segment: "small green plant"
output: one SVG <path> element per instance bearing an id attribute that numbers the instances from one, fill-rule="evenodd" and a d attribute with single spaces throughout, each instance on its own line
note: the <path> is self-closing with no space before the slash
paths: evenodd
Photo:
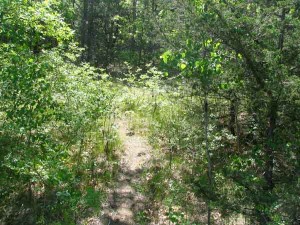
<path id="1" fill-rule="evenodd" d="M 145 211 L 139 211 L 136 215 L 136 222 L 141 225 L 146 225 L 150 223 L 151 221 L 151 220 Z"/>

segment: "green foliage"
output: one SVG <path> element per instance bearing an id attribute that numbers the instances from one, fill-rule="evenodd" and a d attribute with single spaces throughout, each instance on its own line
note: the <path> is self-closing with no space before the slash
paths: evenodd
<path id="1" fill-rule="evenodd" d="M 139 211 L 136 216 L 136 220 L 139 224 L 144 225 L 149 224 L 151 221 L 152 220 L 148 218 L 147 214 L 143 211 Z"/>
<path id="2" fill-rule="evenodd" d="M 85 202 L 87 206 L 95 209 L 99 209 L 100 207 L 100 202 L 103 201 L 103 193 L 99 192 L 100 191 L 95 191 L 94 188 L 89 188 L 88 187 L 87 192 L 84 198 L 85 198 Z"/>
<path id="3" fill-rule="evenodd" d="M 262 173 L 264 166 L 263 150 L 264 146 L 259 143 L 250 143 L 249 134 L 257 135 L 258 124 L 250 118 L 240 118 L 240 127 L 234 129 L 242 129 L 245 133 L 238 136 L 230 131 L 227 107 L 230 103 L 231 99 L 226 96 L 233 92 L 243 92 L 245 87 L 238 78 L 229 82 L 227 88 L 221 88 L 215 84 L 215 80 L 211 81 L 211 90 L 226 97 L 221 98 L 214 94 L 209 94 L 210 110 L 210 124 L 208 130 L 208 138 L 210 143 L 211 157 L 214 169 L 214 187 L 212 191 L 207 175 L 206 156 L 204 151 L 205 141 L 203 130 L 203 87 L 198 79 L 177 79 L 171 78 L 165 82 L 155 81 L 155 76 L 151 77 L 141 75 L 140 80 L 136 78 L 129 87 L 125 87 L 126 93 L 123 97 L 123 110 L 128 110 L 130 105 L 131 114 L 137 123 L 146 124 L 150 142 L 155 148 L 160 149 L 159 161 L 154 163 L 153 168 L 148 171 L 145 176 L 145 182 L 140 190 L 148 196 L 152 196 L 154 201 L 161 202 L 168 207 L 180 205 L 183 209 L 173 215 L 168 219 L 180 220 L 180 212 L 188 211 L 187 216 L 193 218 L 198 209 L 192 204 L 187 207 L 186 199 L 190 198 L 189 193 L 194 193 L 199 201 L 209 200 L 211 209 L 220 211 L 227 221 L 233 221 L 242 214 L 253 220 L 257 219 L 257 214 L 249 215 L 249 207 L 263 215 L 272 215 L 275 224 L 285 223 L 287 217 L 279 216 L 278 211 L 280 203 L 284 199 L 291 201 L 290 197 L 283 197 L 280 190 L 276 188 L 276 193 L 266 193 L 263 188 L 267 185 Z M 248 100 L 243 100 L 239 106 L 240 113 L 247 109 Z M 220 79 L 227 80 L 227 73 L 223 72 L 218 75 Z M 147 82 L 142 82 L 148 79 L 156 85 L 147 86 Z M 167 173 L 161 173 L 162 167 Z M 153 88 L 157 94 L 153 95 Z M 290 212 L 285 212 L 291 216 Z"/>
<path id="4" fill-rule="evenodd" d="M 148 135 L 150 143 L 156 148 L 156 160 L 151 168 L 145 172 L 144 184 L 138 188 L 154 202 L 159 202 L 169 209 L 167 218 L 175 224 L 192 224 L 187 220 L 204 222 L 200 218 L 206 210 L 198 206 L 205 200 L 206 207 L 227 217 L 242 215 L 254 224 L 297 224 L 299 220 L 299 164 L 300 128 L 299 107 L 300 17 L 299 2 L 292 0 L 268 1 L 219 1 L 215 0 L 173 1 L 156 0 L 96 1 L 59 1 L 1 0 L 0 5 L 0 73 L 0 224 L 19 224 L 21 220 L 26 224 L 77 224 L 83 217 L 97 212 L 107 187 L 116 175 L 118 165 L 114 151 L 119 143 L 113 124 L 118 108 L 130 119 L 130 129 L 146 126 L 144 133 Z M 149 215 L 141 212 L 138 216 L 142 224 L 150 223 Z M 117 82 L 113 83 L 106 71 L 111 71 L 118 76 Z M 102 65 L 106 69 L 94 68 L 83 60 L 97 66 Z M 75 37 L 80 41 L 81 50 L 74 41 Z"/>
<path id="5" fill-rule="evenodd" d="M 1 154 L 0 159 L 1 179 L 0 192 L 1 199 L 0 208 L 0 222 L 8 224 L 34 224 L 49 224 L 54 221 L 58 221 L 63 224 L 74 224 L 74 221 L 87 214 L 88 210 L 82 211 L 90 207 L 98 211 L 100 203 L 103 199 L 102 189 L 95 171 L 95 167 L 100 166 L 102 158 L 113 159 L 113 150 L 118 142 L 112 124 L 113 90 L 106 74 L 98 74 L 95 69 L 86 64 L 76 66 L 80 50 L 73 41 L 73 33 L 57 11 L 58 1 L 50 1 L 35 2 L 27 1 L 2 1 L 0 12 L 1 17 L 0 34 L 0 58 L 1 62 L 0 79 L 0 146 Z M 102 170 L 112 171 L 116 169 L 102 164 Z M 95 189 L 87 188 L 91 184 L 95 185 Z M 99 127 L 103 132 L 99 134 Z"/>

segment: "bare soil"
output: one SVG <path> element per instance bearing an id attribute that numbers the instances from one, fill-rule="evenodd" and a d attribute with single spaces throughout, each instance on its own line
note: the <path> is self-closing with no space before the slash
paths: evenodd
<path id="1" fill-rule="evenodd" d="M 117 122 L 120 137 L 123 144 L 123 152 L 120 153 L 120 157 L 121 161 L 119 174 L 116 183 L 115 188 L 110 191 L 107 203 L 103 207 L 103 215 L 99 218 L 90 218 L 88 222 L 89 225 L 130 225 L 137 224 L 135 221 L 135 216 L 137 213 L 145 208 L 146 198 L 135 190 L 134 186 L 139 182 L 143 171 L 147 166 L 147 162 L 150 162 L 151 155 L 150 153 L 152 149 L 144 138 L 130 130 L 129 125 L 126 119 L 122 119 Z"/>

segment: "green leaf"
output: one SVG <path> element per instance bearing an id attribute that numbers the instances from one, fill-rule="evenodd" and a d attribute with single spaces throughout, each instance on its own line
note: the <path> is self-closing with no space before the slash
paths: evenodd
<path id="1" fill-rule="evenodd" d="M 191 47 L 192 43 L 190 39 L 187 39 L 186 42 L 187 47 Z"/>
<path id="2" fill-rule="evenodd" d="M 195 68 L 199 68 L 201 64 L 201 62 L 200 61 L 196 61 L 195 64 Z"/>
<path id="3" fill-rule="evenodd" d="M 181 63 L 180 65 L 180 69 L 183 70 L 188 66 L 184 63 Z"/>
<path id="4" fill-rule="evenodd" d="M 163 61 L 166 65 L 168 63 L 169 59 L 172 55 L 172 52 L 169 50 L 165 52 L 159 57 L 164 60 Z"/>
<path id="5" fill-rule="evenodd" d="M 228 89 L 228 85 L 229 87 L 228 83 L 222 83 L 220 86 L 220 88 L 224 90 Z"/>

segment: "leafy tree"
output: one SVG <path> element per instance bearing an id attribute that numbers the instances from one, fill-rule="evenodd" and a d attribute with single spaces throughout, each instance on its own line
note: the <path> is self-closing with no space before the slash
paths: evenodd
<path id="1" fill-rule="evenodd" d="M 1 175 L 0 181 L 1 211 L 0 216 L 1 222 L 9 224 L 33 224 L 37 223 L 48 224 L 53 221 L 59 221 L 66 224 L 72 224 L 79 217 L 76 213 L 81 207 L 82 198 L 88 197 L 91 191 L 87 187 L 85 179 L 89 177 L 95 183 L 94 169 L 89 172 L 99 161 L 95 160 L 104 148 L 106 136 L 95 135 L 95 130 L 101 128 L 112 137 L 108 143 L 107 151 L 112 155 L 114 139 L 113 132 L 108 133 L 108 124 L 104 128 L 103 119 L 108 120 L 110 116 L 112 93 L 108 92 L 109 82 L 105 80 L 105 75 L 100 81 L 100 75 L 88 65 L 75 66 L 81 52 L 73 41 L 73 32 L 65 22 L 59 11 L 60 4 L 56 1 L 44 1 L 40 2 L 26 1 L 2 1 L 0 11 L 1 18 L 0 33 L 0 51 L 1 55 L 0 86 L 0 146 L 1 152 L 0 161 Z M 94 188 L 95 196 L 101 197 L 102 193 Z M 92 156 L 87 159 L 82 156 L 85 151 Z M 84 188 L 77 188 L 82 184 Z"/>

